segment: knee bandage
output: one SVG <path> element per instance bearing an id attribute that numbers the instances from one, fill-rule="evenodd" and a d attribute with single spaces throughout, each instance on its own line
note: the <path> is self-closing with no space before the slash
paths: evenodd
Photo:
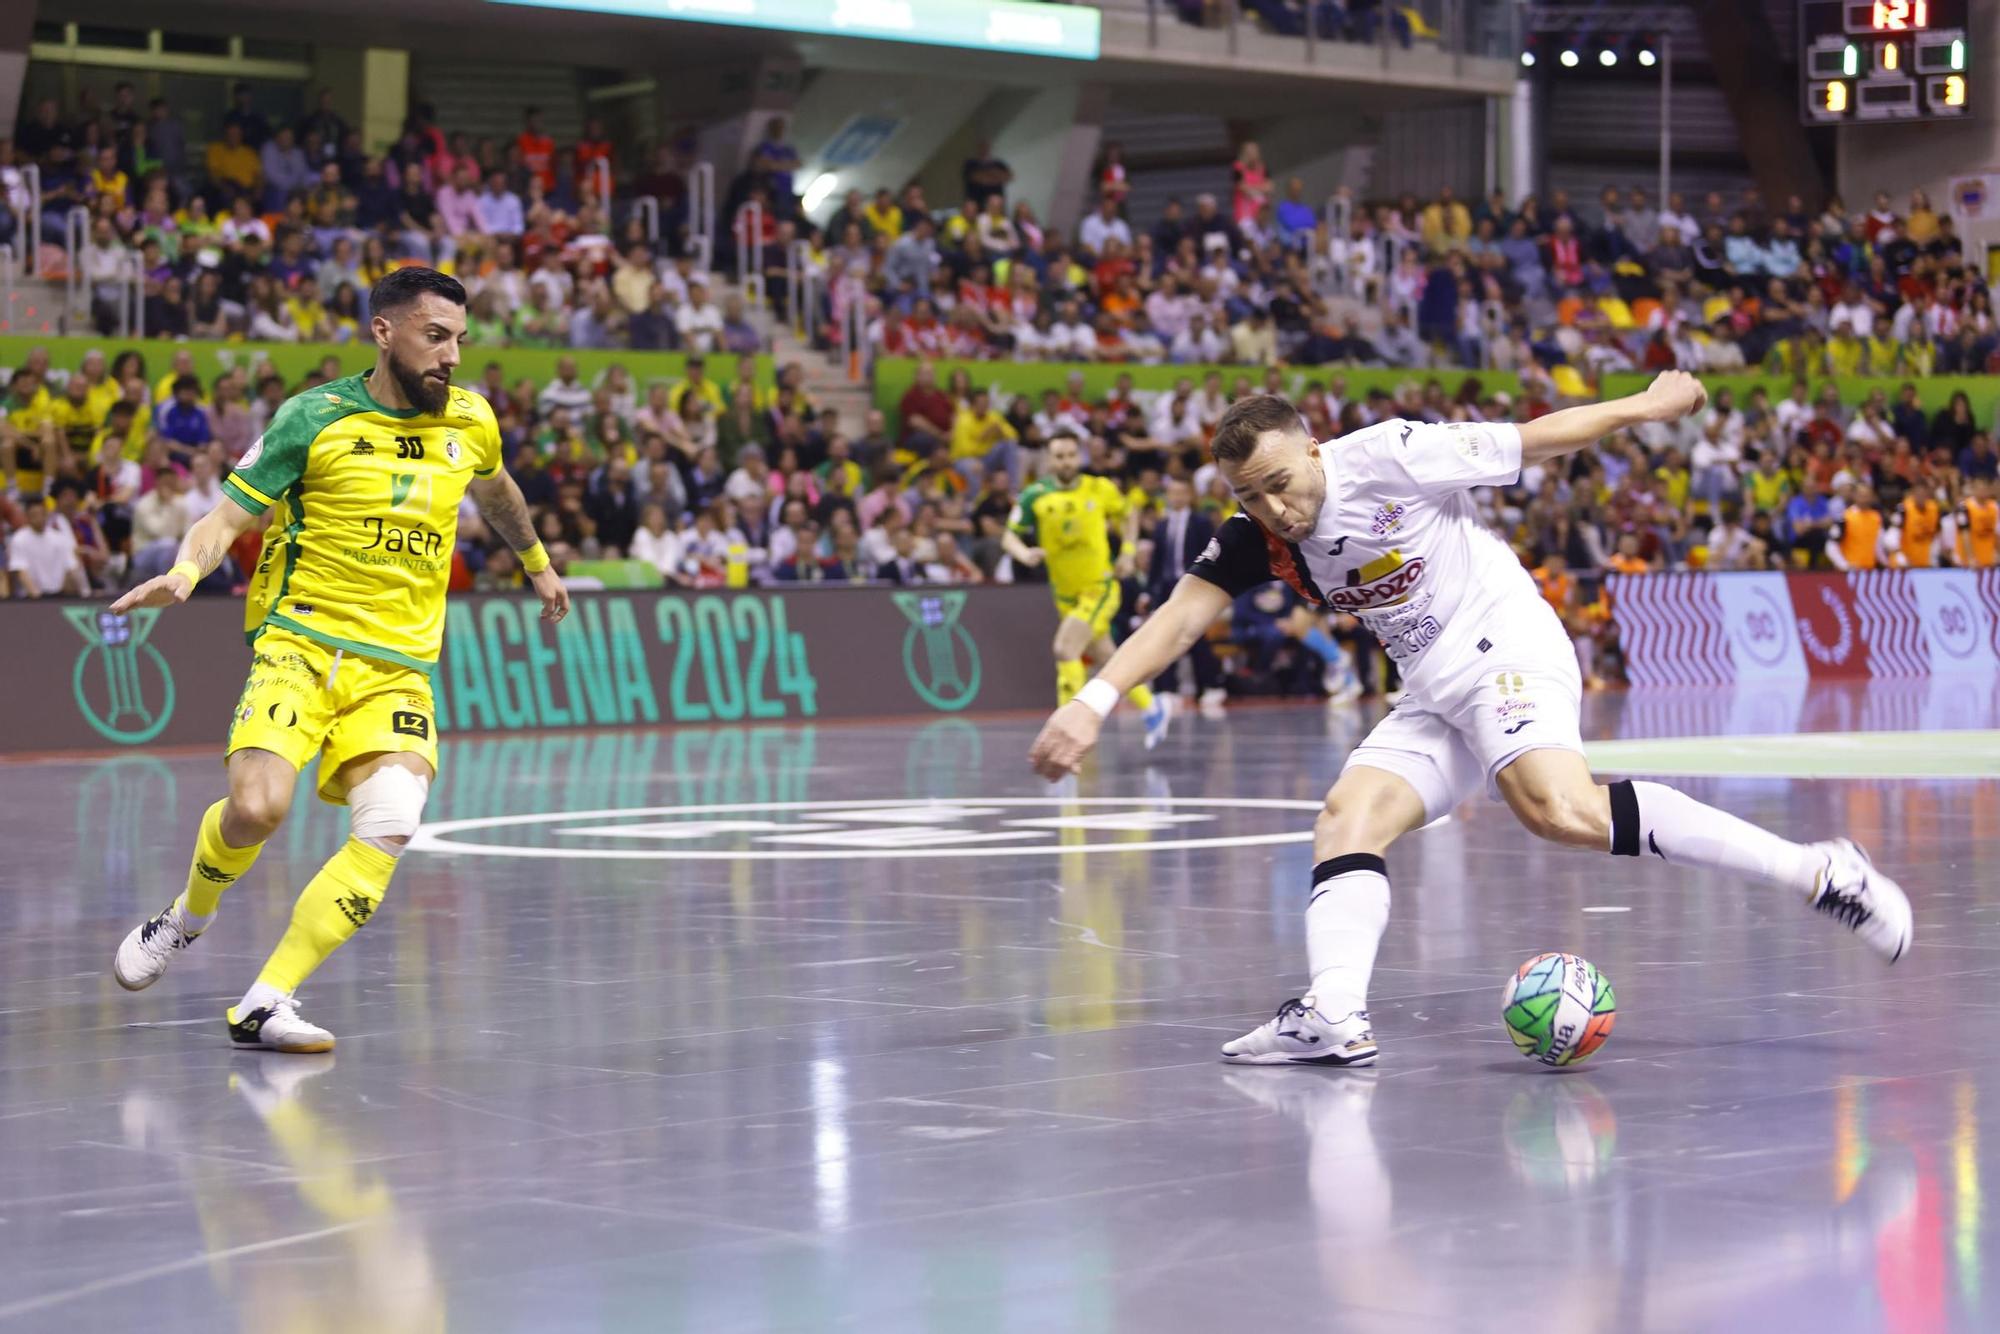
<path id="1" fill-rule="evenodd" d="M 377 770 L 349 791 L 349 799 L 352 837 L 391 856 L 397 856 L 418 829 L 428 790 L 429 780 L 400 766 L 390 765 Z"/>

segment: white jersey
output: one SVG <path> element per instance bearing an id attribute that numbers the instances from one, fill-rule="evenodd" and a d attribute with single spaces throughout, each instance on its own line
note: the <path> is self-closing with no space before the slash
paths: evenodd
<path id="1" fill-rule="evenodd" d="M 1512 550 L 1484 528 L 1470 490 L 1515 483 L 1522 468 L 1520 431 L 1512 425 L 1484 423 L 1429 424 L 1393 418 L 1318 446 L 1327 479 L 1327 496 L 1312 537 L 1289 544 L 1242 514 L 1227 521 L 1189 572 L 1235 594 L 1279 578 L 1316 606 L 1357 617 L 1398 664 L 1407 691 L 1426 704 L 1457 690 L 1472 668 L 1552 659 L 1574 661 L 1563 627 Z"/>

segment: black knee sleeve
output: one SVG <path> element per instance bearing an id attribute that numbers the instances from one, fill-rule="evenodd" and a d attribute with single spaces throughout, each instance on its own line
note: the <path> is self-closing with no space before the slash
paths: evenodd
<path id="1" fill-rule="evenodd" d="M 1633 784 L 1627 779 L 1608 785 L 1611 816 L 1611 853 L 1615 856 L 1637 857 L 1642 852 L 1641 823 L 1637 797 Z"/>

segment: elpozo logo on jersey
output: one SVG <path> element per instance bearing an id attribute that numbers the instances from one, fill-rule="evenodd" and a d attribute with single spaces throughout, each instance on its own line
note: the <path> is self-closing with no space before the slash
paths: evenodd
<path id="1" fill-rule="evenodd" d="M 1405 558 L 1399 550 L 1393 550 L 1350 573 L 1347 587 L 1331 590 L 1327 595 L 1327 605 L 1343 611 L 1366 610 L 1391 605 L 1404 599 L 1420 581 L 1425 567 L 1425 560 L 1420 556 Z"/>

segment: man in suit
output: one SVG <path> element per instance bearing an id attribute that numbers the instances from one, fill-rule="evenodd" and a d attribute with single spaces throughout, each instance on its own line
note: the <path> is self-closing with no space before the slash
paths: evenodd
<path id="1" fill-rule="evenodd" d="M 1213 521 L 1193 508 L 1193 490 L 1188 481 L 1175 477 L 1166 482 L 1165 511 L 1156 524 L 1147 588 L 1151 606 L 1163 605 L 1178 580 L 1202 553 L 1216 533 Z M 1203 709 L 1221 709 L 1227 698 L 1220 665 L 1207 638 L 1197 640 L 1188 654 Z M 1157 691 L 1174 694 L 1178 687 L 1180 663 L 1170 664 L 1155 683 Z"/>
<path id="2" fill-rule="evenodd" d="M 914 556 L 915 542 L 912 532 L 906 527 L 896 531 L 893 538 L 895 556 L 876 567 L 875 576 L 877 580 L 908 586 L 925 582 L 923 566 Z"/>

